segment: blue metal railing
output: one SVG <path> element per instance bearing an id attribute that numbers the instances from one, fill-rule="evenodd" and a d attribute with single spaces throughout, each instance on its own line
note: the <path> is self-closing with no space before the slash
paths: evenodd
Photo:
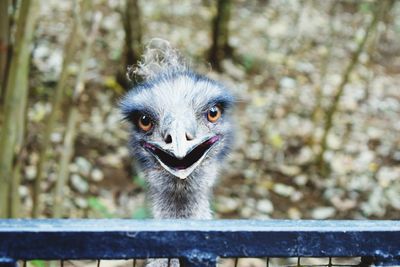
<path id="1" fill-rule="evenodd" d="M 51 260 L 102 259 L 179 258 L 182 266 L 215 266 L 219 257 L 361 257 L 360 267 L 372 264 L 379 266 L 400 266 L 400 221 L 312 221 L 278 220 L 257 221 L 251 220 L 218 220 L 202 221 L 180 220 L 91 220 L 13 220 L 0 220 L 0 266 L 17 266 L 17 260 L 30 260 L 34 259 Z"/>

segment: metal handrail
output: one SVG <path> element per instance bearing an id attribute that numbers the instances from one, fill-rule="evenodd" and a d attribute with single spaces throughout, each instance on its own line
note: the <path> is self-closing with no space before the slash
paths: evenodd
<path id="1" fill-rule="evenodd" d="M 106 259 L 179 258 L 182 266 L 215 266 L 219 257 L 361 257 L 362 263 L 380 266 L 400 266 L 400 221 L 376 221 L 368 220 L 341 221 L 329 220 L 323 221 L 305 220 L 156 220 L 98 219 L 42 219 L 38 220 L 24 219 L 0 219 L 0 266 L 15 266 L 18 260 L 40 259 L 45 260 Z"/>

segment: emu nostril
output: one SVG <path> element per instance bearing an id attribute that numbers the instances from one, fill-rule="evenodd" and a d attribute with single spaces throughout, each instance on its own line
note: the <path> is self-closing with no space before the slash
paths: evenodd
<path id="1" fill-rule="evenodd" d="M 167 144 L 173 143 L 172 142 L 172 138 L 170 134 L 169 134 L 164 138 L 166 139 L 164 139 Z"/>
<path id="2" fill-rule="evenodd" d="M 186 140 L 189 141 L 194 139 L 194 138 L 191 134 L 187 133 L 184 135 L 186 136 Z"/>

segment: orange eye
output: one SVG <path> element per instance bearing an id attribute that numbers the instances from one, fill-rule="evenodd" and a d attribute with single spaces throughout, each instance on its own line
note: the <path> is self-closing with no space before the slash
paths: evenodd
<path id="1" fill-rule="evenodd" d="M 210 109 L 209 110 L 207 114 L 207 118 L 210 122 L 214 123 L 220 118 L 222 114 L 221 109 L 217 106 L 215 106 Z"/>
<path id="2" fill-rule="evenodd" d="M 150 130 L 152 128 L 153 124 L 149 116 L 145 115 L 141 115 L 138 121 L 138 125 L 140 129 L 146 132 Z"/>

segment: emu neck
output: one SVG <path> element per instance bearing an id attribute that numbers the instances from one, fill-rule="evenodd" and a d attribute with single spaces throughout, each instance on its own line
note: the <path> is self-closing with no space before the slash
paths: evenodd
<path id="1" fill-rule="evenodd" d="M 159 219 L 211 219 L 212 215 L 210 207 L 210 199 L 212 184 L 216 177 L 215 173 L 209 173 L 205 176 L 197 173 L 183 180 L 168 174 L 162 176 L 158 176 L 157 183 L 150 183 L 149 193 L 154 218 Z"/>

